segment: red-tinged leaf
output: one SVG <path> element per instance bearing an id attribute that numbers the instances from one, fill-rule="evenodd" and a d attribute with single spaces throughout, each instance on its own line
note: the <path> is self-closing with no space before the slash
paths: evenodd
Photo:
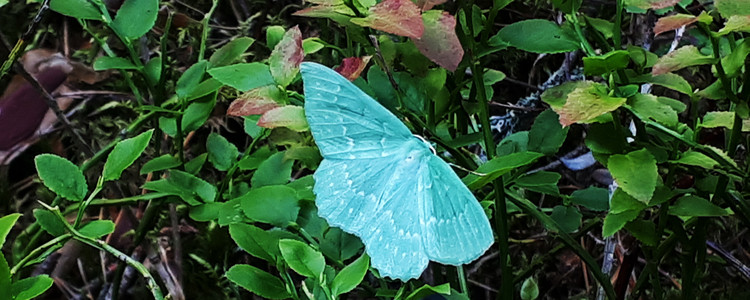
<path id="1" fill-rule="evenodd" d="M 655 36 L 665 32 L 677 29 L 683 26 L 689 25 L 697 21 L 697 17 L 692 15 L 682 14 L 673 15 L 660 18 L 656 23 L 653 30 Z"/>
<path id="2" fill-rule="evenodd" d="M 734 16 L 730 16 L 726 22 L 724 27 L 717 33 L 720 35 L 725 35 L 732 32 L 750 32 L 750 15 L 742 16 L 736 15 Z"/>
<path id="3" fill-rule="evenodd" d="M 232 102 L 227 110 L 227 115 L 234 116 L 238 116 L 259 115 L 275 108 L 280 107 L 279 103 L 275 100 L 280 92 L 278 88 L 274 85 L 270 85 L 253 89 L 243 94 L 238 98 Z"/>
<path id="4" fill-rule="evenodd" d="M 431 60 L 447 70 L 455 71 L 463 56 L 464 51 L 455 31 L 456 19 L 447 12 L 435 10 L 427 11 L 422 15 L 425 27 L 424 34 L 419 38 L 413 40 L 419 51 Z"/>
<path id="5" fill-rule="evenodd" d="M 298 25 L 286 31 L 282 39 L 274 48 L 269 59 L 269 63 L 270 71 L 276 82 L 280 85 L 284 87 L 288 86 L 295 78 L 299 71 L 299 67 L 304 58 L 304 52 L 302 46 L 302 37 Z"/>
<path id="6" fill-rule="evenodd" d="M 290 105 L 288 106 L 279 107 L 268 111 L 263 114 L 257 123 L 258 126 L 266 128 L 270 128 L 285 127 L 295 131 L 305 131 L 309 128 L 305 117 L 303 107 Z"/>
<path id="7" fill-rule="evenodd" d="M 337 5 L 344 4 L 344 1 L 342 0 L 308 0 L 305 2 L 322 5 Z"/>
<path id="8" fill-rule="evenodd" d="M 421 8 L 423 12 L 432 9 L 434 6 L 442 4 L 448 1 L 446 0 L 417 0 L 417 6 Z"/>
<path id="9" fill-rule="evenodd" d="M 656 10 L 671 7 L 680 2 L 682 0 L 626 0 L 625 2 L 626 6 L 634 6 L 643 9 L 652 9 Z"/>
<path id="10" fill-rule="evenodd" d="M 350 8 L 345 5 L 342 4 L 338 5 L 319 5 L 313 6 L 296 12 L 292 15 L 300 16 L 320 18 L 327 18 L 332 20 L 341 24 L 345 24 L 349 23 L 349 20 L 356 14 Z"/>
<path id="11" fill-rule="evenodd" d="M 565 104 L 557 109 L 553 108 L 558 114 L 561 126 L 568 126 L 575 123 L 584 123 L 604 114 L 612 111 L 616 109 L 626 102 L 626 98 L 622 98 L 612 97 L 607 95 L 605 87 L 598 83 L 587 81 L 580 85 L 568 94 Z"/>
<path id="12" fill-rule="evenodd" d="M 419 7 L 410 0 L 385 0 L 369 8 L 370 15 L 365 18 L 353 18 L 350 22 L 363 26 L 369 27 L 386 32 L 402 36 L 413 38 L 417 38 L 421 37 L 424 31 L 424 26 Z"/>
<path id="13" fill-rule="evenodd" d="M 685 46 L 678 49 L 659 58 L 652 69 L 652 74 L 657 75 L 669 73 L 686 67 L 713 63 L 715 61 L 713 57 L 701 54 L 699 50 L 695 46 L 689 45 L 691 46 Z"/>
<path id="14" fill-rule="evenodd" d="M 372 56 L 366 56 L 362 58 L 354 57 L 344 58 L 340 66 L 338 66 L 335 70 L 350 81 L 353 81 L 357 79 L 365 68 Z"/>

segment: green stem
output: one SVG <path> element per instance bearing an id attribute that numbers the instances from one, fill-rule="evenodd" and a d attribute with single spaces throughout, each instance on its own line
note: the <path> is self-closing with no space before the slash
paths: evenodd
<path id="1" fill-rule="evenodd" d="M 208 33 L 210 29 L 209 24 L 210 19 L 218 5 L 218 0 L 212 0 L 212 5 L 209 11 L 204 16 L 202 23 L 203 28 L 202 29 L 201 40 L 199 48 L 198 59 L 199 61 L 203 59 L 205 54 L 207 37 L 208 37 Z"/>
<path id="2" fill-rule="evenodd" d="M 467 283 L 466 276 L 464 270 L 463 265 L 460 265 L 456 267 L 459 281 L 459 286 L 460 284 L 461 291 L 465 296 L 466 298 L 471 299 L 468 288 Z"/>
<path id="3" fill-rule="evenodd" d="M 621 50 L 621 39 L 622 17 L 622 12 L 624 8 L 624 0 L 616 0 L 616 14 L 614 22 L 613 38 L 612 36 L 615 50 Z"/>
<path id="4" fill-rule="evenodd" d="M 51 248 L 60 243 L 63 243 L 72 236 L 69 234 L 64 234 L 59 236 L 36 248 L 18 262 L 13 267 L 10 271 L 10 276 L 13 276 L 31 260 L 47 250 L 45 249 Z"/>
<path id="5" fill-rule="evenodd" d="M 48 209 L 53 212 L 64 225 L 69 233 L 72 234 L 73 238 L 81 242 L 103 251 L 107 252 L 134 268 L 138 272 L 139 272 L 146 282 L 147 286 L 155 299 L 159 300 L 164 299 L 163 295 L 158 285 L 145 266 L 122 252 L 102 241 L 84 235 L 79 232 L 68 223 L 64 216 L 61 214 L 59 208 L 46 206 Z"/>
<path id="6" fill-rule="evenodd" d="M 78 213 L 75 222 L 73 226 L 74 228 L 78 228 L 82 219 L 86 209 L 94 198 L 103 188 L 104 179 L 100 176 L 96 187 L 92 193 L 89 196 L 79 207 Z"/>
<path id="7" fill-rule="evenodd" d="M 535 218 L 545 225 L 555 229 L 558 233 L 560 239 L 565 244 L 580 257 L 583 262 L 586 263 L 596 279 L 603 288 L 606 294 L 609 299 L 616 299 L 615 292 L 608 276 L 601 272 L 601 268 L 593 257 L 567 233 L 560 229 L 560 225 L 547 215 L 541 212 L 535 204 L 509 190 L 506 190 L 507 199 L 509 200 L 528 214 Z M 513 298 L 504 298 L 508 300 Z"/>
<path id="8" fill-rule="evenodd" d="M 509 261 L 509 237 L 508 218 L 503 179 L 500 177 L 492 182 L 495 193 L 495 230 L 498 236 L 497 242 L 499 250 L 500 267 L 502 276 L 501 281 L 500 292 L 497 298 L 508 299 L 513 299 L 513 275 Z M 480 104 L 480 119 L 487 158 L 492 159 L 496 152 L 496 147 L 489 120 L 489 100 L 486 95 L 483 76 L 483 70 L 480 60 L 474 56 L 476 48 L 476 43 L 473 30 L 472 17 L 467 17 L 467 26 L 471 32 L 465 37 L 468 42 L 469 65 L 472 72 L 473 82 L 472 89 L 476 91 Z M 464 7 L 465 13 L 468 14 L 472 11 L 473 1 L 469 1 Z M 458 280 L 466 280 L 462 278 Z"/>
<path id="9" fill-rule="evenodd" d="M 594 50 L 584 35 L 580 25 L 580 22 L 575 12 L 574 13 L 566 15 L 570 20 L 574 27 L 575 32 L 578 37 L 582 47 L 587 56 L 597 56 Z"/>

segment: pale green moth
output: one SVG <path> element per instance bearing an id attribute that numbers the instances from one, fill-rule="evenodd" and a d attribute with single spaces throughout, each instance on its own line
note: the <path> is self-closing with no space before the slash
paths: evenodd
<path id="1" fill-rule="evenodd" d="M 419 276 L 426 268 L 430 260 L 444 264 L 457 265 L 469 263 L 483 254 L 494 241 L 490 224 L 480 204 L 451 168 L 440 158 L 433 153 L 426 142 L 414 136 L 398 118 L 335 71 L 316 63 L 304 62 L 301 66 L 305 97 L 305 113 L 313 136 L 324 158 L 314 175 L 315 182 L 314 189 L 319 215 L 329 223 L 357 236 L 363 241 L 373 266 L 381 275 L 405 281 Z"/>

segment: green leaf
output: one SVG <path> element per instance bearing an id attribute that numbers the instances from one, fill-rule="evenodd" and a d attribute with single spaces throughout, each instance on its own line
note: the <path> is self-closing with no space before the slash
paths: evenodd
<path id="1" fill-rule="evenodd" d="M 254 256 L 274 264 L 281 252 L 278 249 L 278 239 L 275 239 L 272 234 L 262 229 L 255 226 L 243 223 L 238 223 L 229 225 L 229 231 L 230 235 L 237 245 L 245 251 Z"/>
<path id="2" fill-rule="evenodd" d="M 249 37 L 238 37 L 220 48 L 215 52 L 211 56 L 208 62 L 209 64 L 209 68 L 213 68 L 227 65 L 239 59 L 243 53 L 245 53 L 249 47 L 253 44 L 255 40 Z"/>
<path id="3" fill-rule="evenodd" d="M 684 46 L 659 58 L 653 67 L 652 72 L 653 75 L 657 75 L 669 73 L 686 67 L 699 65 L 710 64 L 714 63 L 716 60 L 711 56 L 701 54 L 697 47 L 691 45 L 687 46 Z"/>
<path id="4" fill-rule="evenodd" d="M 742 74 L 742 68 L 744 67 L 746 58 L 750 52 L 750 39 L 745 39 L 735 47 L 731 52 L 731 53 L 721 59 L 721 62 L 724 69 L 725 73 L 728 78 L 733 78 L 738 76 Z M 716 66 L 712 66 L 713 73 L 717 75 Z"/>
<path id="5" fill-rule="evenodd" d="M 596 187 L 590 187 L 588 188 L 574 191 L 571 195 L 571 202 L 575 204 L 583 206 L 591 210 L 596 211 L 605 211 L 609 209 L 609 198 L 607 189 Z"/>
<path id="6" fill-rule="evenodd" d="M 256 62 L 254 63 L 241 63 L 209 69 L 208 72 L 212 77 L 225 84 L 244 92 L 262 86 L 276 84 L 270 72 L 269 66 L 261 63 Z"/>
<path id="7" fill-rule="evenodd" d="M 202 126 L 210 116 L 216 103 L 216 93 L 202 99 L 197 100 L 189 104 L 183 115 L 182 124 L 182 131 L 184 134 L 196 130 Z M 176 128 L 176 118 L 171 118 L 161 117 L 159 120 L 159 127 L 167 134 L 172 137 L 176 136 L 177 129 Z"/>
<path id="8" fill-rule="evenodd" d="M 529 131 L 518 131 L 520 132 L 515 132 L 508 136 L 503 139 L 498 145 L 496 152 L 497 156 L 502 157 L 514 153 L 518 153 L 527 151 L 528 145 L 529 135 Z"/>
<path id="9" fill-rule="evenodd" d="M 272 128 L 285 127 L 298 132 L 307 131 L 309 128 L 303 107 L 292 105 L 288 105 L 286 106 L 278 107 L 265 112 L 260 118 L 257 123 L 258 126 L 266 128 Z"/>
<path id="10" fill-rule="evenodd" d="M 189 173 L 177 170 L 170 170 L 167 178 L 145 183 L 142 188 L 177 196 L 187 203 L 192 206 L 206 203 L 213 202 L 216 196 L 217 190 L 215 186 Z"/>
<path id="11" fill-rule="evenodd" d="M 10 271 L 10 268 L 6 260 L 3 255 L 0 255 L 0 299 L 13 299 L 12 290 Z"/>
<path id="12" fill-rule="evenodd" d="M 215 92 L 223 86 L 224 84 L 213 78 L 209 78 L 204 80 L 192 89 L 190 91 L 185 97 L 184 100 L 189 101 L 196 99 L 201 98 Z"/>
<path id="13" fill-rule="evenodd" d="M 607 166 L 620 188 L 636 199 L 644 203 L 648 203 L 656 187 L 658 172 L 655 159 L 648 150 L 642 149 L 623 155 L 614 155 L 609 158 Z"/>
<path id="14" fill-rule="evenodd" d="M 109 155 L 103 169 L 102 175 L 105 181 L 114 180 L 119 179 L 123 171 L 128 167 L 134 163 L 137 158 L 141 155 L 146 148 L 153 134 L 154 128 L 135 137 L 123 140 L 117 143 L 112 151 Z"/>
<path id="15" fill-rule="evenodd" d="M 279 42 L 275 46 L 269 58 L 269 70 L 276 83 L 284 87 L 292 83 L 299 72 L 299 67 L 304 57 L 304 52 L 302 46 L 302 35 L 298 25 L 287 31 Z"/>
<path id="16" fill-rule="evenodd" d="M 220 202 L 211 202 L 192 207 L 190 209 L 189 215 L 191 219 L 201 222 L 206 222 L 216 220 L 219 218 L 220 211 L 224 204 Z"/>
<path id="17" fill-rule="evenodd" d="M 538 298 L 539 294 L 539 290 L 538 285 L 533 277 L 527 277 L 524 281 L 521 287 L 520 296 L 522 300 L 534 300 Z"/>
<path id="18" fill-rule="evenodd" d="M 99 71 L 113 69 L 137 69 L 137 67 L 133 64 L 131 60 L 125 58 L 119 57 L 101 56 L 96 59 L 93 64 L 94 71 Z"/>
<path id="19" fill-rule="evenodd" d="M 264 130 L 265 129 L 257 125 L 257 121 L 258 121 L 260 117 L 259 115 L 254 115 L 256 116 L 248 116 L 244 117 L 244 123 L 243 121 L 244 129 L 245 133 L 255 139 L 256 138 L 260 137 Z"/>
<path id="20" fill-rule="evenodd" d="M 190 94 L 199 84 L 202 80 L 205 73 L 208 62 L 204 60 L 201 60 L 189 67 L 180 77 L 177 82 L 175 89 L 176 93 L 180 99 L 187 99 Z"/>
<path id="21" fill-rule="evenodd" d="M 580 48 L 578 40 L 571 34 L 553 22 L 542 19 L 530 19 L 511 24 L 501 29 L 493 38 L 504 41 L 512 46 L 525 51 L 537 53 L 556 53 L 576 51 Z"/>
<path id="22" fill-rule="evenodd" d="M 52 0 L 49 4 L 51 9 L 61 14 L 75 18 L 92 20 L 101 21 L 102 19 L 101 11 L 92 2 L 85 0 Z"/>
<path id="23" fill-rule="evenodd" d="M 277 152 L 261 163 L 251 179 L 251 185 L 254 187 L 258 187 L 283 184 L 287 183 L 291 177 L 293 161 L 284 159 L 284 152 Z"/>
<path id="24" fill-rule="evenodd" d="M 219 208 L 218 215 L 218 219 L 217 221 L 220 226 L 224 226 L 233 224 L 237 224 L 245 221 L 244 215 L 240 199 L 232 199 L 232 200 L 221 203 L 223 205 Z"/>
<path id="25" fill-rule="evenodd" d="M 61 157 L 51 154 L 42 154 L 35 157 L 35 164 L 39 176 L 45 186 L 61 197 L 73 201 L 80 201 L 85 197 L 88 191 L 88 187 L 84 176 L 78 167 L 69 161 Z"/>
<path id="26" fill-rule="evenodd" d="M 282 39 L 286 31 L 283 26 L 275 25 L 266 27 L 266 45 L 269 49 L 273 50 L 276 46 Z"/>
<path id="27" fill-rule="evenodd" d="M 646 220 L 635 220 L 630 222 L 625 225 L 625 229 L 629 232 L 639 240 L 645 244 L 649 246 L 656 246 L 658 242 L 658 238 L 656 235 L 656 225 L 654 222 Z"/>
<path id="28" fill-rule="evenodd" d="M 626 141 L 626 136 L 624 130 L 618 131 L 612 122 L 601 124 L 591 124 L 588 131 L 585 142 L 586 146 L 594 152 L 604 154 L 612 154 L 621 153 L 629 147 Z"/>
<path id="29" fill-rule="evenodd" d="M 535 191 L 541 193 L 555 195 L 559 195 L 559 191 L 557 184 L 561 176 L 560 174 L 555 172 L 540 171 L 531 174 L 527 174 L 515 180 L 515 184 L 528 190 Z"/>
<path id="30" fill-rule="evenodd" d="M 587 16 L 585 16 L 586 23 L 597 31 L 601 33 L 606 39 L 611 39 L 613 36 L 614 27 L 614 23 L 610 22 L 610 21 L 598 18 Z"/>
<path id="31" fill-rule="evenodd" d="M 240 170 L 255 170 L 265 161 L 272 155 L 271 150 L 267 147 L 261 147 L 254 152 L 239 161 L 239 166 Z"/>
<path id="32" fill-rule="evenodd" d="M 558 205 L 553 208 L 553 213 L 549 216 L 559 225 L 559 229 L 569 233 L 576 231 L 581 225 L 582 219 L 582 215 L 577 208 L 570 206 L 564 206 Z M 553 230 L 556 228 L 547 228 Z"/>
<path id="33" fill-rule="evenodd" d="M 646 208 L 648 203 L 644 203 L 636 199 L 628 194 L 621 189 L 623 188 L 617 188 L 613 193 L 610 202 L 610 208 L 609 212 L 616 214 L 621 213 L 627 211 L 641 211 Z"/>
<path id="34" fill-rule="evenodd" d="M 229 170 L 236 161 L 240 154 L 236 146 L 228 141 L 222 136 L 217 133 L 212 132 L 207 139 L 206 146 L 208 153 L 208 160 L 214 165 L 217 170 L 224 171 Z"/>
<path id="35" fill-rule="evenodd" d="M 646 68 L 651 67 L 655 64 L 659 57 L 655 54 L 638 46 L 628 45 L 627 50 L 629 53 L 632 61 L 637 65 L 642 68 Z"/>
<path id="36" fill-rule="evenodd" d="M 368 270 L 370 261 L 369 256 L 368 257 L 365 253 L 356 260 L 342 269 L 333 280 L 331 287 L 331 291 L 335 297 L 351 291 L 361 283 Z"/>
<path id="37" fill-rule="evenodd" d="M 140 171 L 141 175 L 147 174 L 153 172 L 160 171 L 177 167 L 181 164 L 180 159 L 170 154 L 164 154 L 164 155 L 154 158 L 143 165 Z"/>
<path id="38" fill-rule="evenodd" d="M 673 73 L 667 73 L 659 75 L 653 76 L 650 81 L 653 84 L 668 88 L 692 97 L 693 91 L 690 83 L 681 76 Z"/>
<path id="39" fill-rule="evenodd" d="M 148 32 L 154 25 L 157 17 L 159 6 L 159 0 L 125 0 L 121 7 L 119 9 L 111 25 L 117 32 L 119 34 L 126 38 L 133 40 L 142 36 Z"/>
<path id="40" fill-rule="evenodd" d="M 570 93 L 579 88 L 589 87 L 592 84 L 588 81 L 569 81 L 557 86 L 550 88 L 546 90 L 542 93 L 541 98 L 545 103 L 549 104 L 551 108 L 556 111 L 564 106 Z"/>
<path id="41" fill-rule="evenodd" d="M 718 35 L 722 36 L 728 34 L 732 32 L 750 32 L 750 15 L 744 16 L 738 15 L 734 15 L 729 17 L 722 29 L 718 31 Z"/>
<path id="42" fill-rule="evenodd" d="M 318 149 L 318 148 L 310 146 L 293 146 L 285 152 L 284 160 L 297 160 L 303 163 L 308 169 L 315 170 L 318 166 L 322 159 L 322 157 Z"/>
<path id="43" fill-rule="evenodd" d="M 344 261 L 356 255 L 363 247 L 363 245 L 359 238 L 340 229 L 332 226 L 325 234 L 324 237 L 320 242 L 320 249 L 322 253 L 326 255 L 326 257 L 340 261 Z"/>
<path id="44" fill-rule="evenodd" d="M 45 231 L 54 236 L 59 236 L 65 234 L 66 230 L 65 224 L 53 213 L 47 210 L 43 209 L 36 209 L 32 212 L 37 221 L 36 221 L 41 227 Z"/>
<path id="45" fill-rule="evenodd" d="M 17 213 L 13 213 L 7 215 L 0 218 L 0 247 L 1 249 L 6 240 L 7 236 L 15 224 L 16 220 L 23 214 Z"/>
<path id="46" fill-rule="evenodd" d="M 553 110 L 546 110 L 538 115 L 533 124 L 529 133 L 528 150 L 545 154 L 546 155 L 554 155 L 562 145 L 567 136 L 568 128 L 563 128 L 560 124 L 558 115 Z"/>
<path id="47" fill-rule="evenodd" d="M 159 55 L 149 60 L 144 66 L 143 73 L 146 78 L 151 84 L 155 85 L 160 81 L 162 73 L 162 59 Z"/>
<path id="48" fill-rule="evenodd" d="M 480 166 L 475 172 L 485 174 L 485 176 L 479 176 L 474 174 L 470 174 L 463 178 L 463 182 L 467 184 L 471 190 L 477 189 L 487 184 L 493 180 L 517 168 L 531 163 L 543 156 L 541 153 L 530 152 L 523 152 L 510 154 L 502 157 L 497 157 Z"/>
<path id="49" fill-rule="evenodd" d="M 296 221 L 299 210 L 298 200 L 296 191 L 289 187 L 278 185 L 274 185 L 254 188 L 244 195 L 238 198 L 241 202 L 243 210 L 246 216 L 255 221 L 266 223 L 282 228 L 286 228 L 290 223 Z"/>
<path id="50" fill-rule="evenodd" d="M 226 275 L 229 280 L 251 292 L 268 299 L 282 299 L 291 298 L 283 283 L 279 278 L 268 273 L 253 266 L 247 265 L 235 265 L 228 270 Z"/>
<path id="51" fill-rule="evenodd" d="M 630 62 L 630 56 L 628 51 L 624 50 L 615 50 L 602 55 L 593 57 L 583 57 L 584 69 L 584 73 L 587 75 L 600 75 L 610 73 L 614 71 L 626 68 Z"/>
<path id="52" fill-rule="evenodd" d="M 670 162 L 701 167 L 709 170 L 713 170 L 716 165 L 719 165 L 716 161 L 704 154 L 696 151 L 691 150 L 681 153 L 681 154 L 679 159 L 670 161 Z"/>
<path id="53" fill-rule="evenodd" d="M 713 112 L 707 112 L 703 117 L 699 125 L 697 126 L 704 128 L 712 128 L 725 127 L 731 130 L 733 128 L 734 120 L 734 112 L 728 111 L 715 111 Z"/>
<path id="54" fill-rule="evenodd" d="M 310 38 L 304 39 L 302 42 L 302 47 L 304 51 L 304 54 L 307 55 L 315 53 L 325 48 L 325 46 L 318 37 L 312 37 Z"/>
<path id="55" fill-rule="evenodd" d="M 692 195 L 687 195 L 678 199 L 670 208 L 669 212 L 670 214 L 684 217 L 712 217 L 729 215 L 729 212 L 703 198 Z"/>
<path id="56" fill-rule="evenodd" d="M 12 291 L 14 300 L 27 300 L 32 299 L 43 294 L 46 290 L 50 288 L 55 281 L 47 275 L 39 275 L 33 277 L 25 278 L 17 281 L 12 284 Z"/>
<path id="57" fill-rule="evenodd" d="M 584 123 L 593 121 L 596 118 L 608 112 L 613 111 L 621 106 L 628 99 L 609 96 L 604 86 L 598 83 L 586 81 L 586 83 L 579 86 L 568 94 L 564 105 L 559 108 L 552 107 L 559 115 L 560 124 L 564 126 L 568 126 L 575 123 Z"/>
<path id="58" fill-rule="evenodd" d="M 184 164 L 185 171 L 189 173 L 190 174 L 197 174 L 205 163 L 207 159 L 207 153 L 203 153 L 193 159 L 189 161 Z"/>
<path id="59" fill-rule="evenodd" d="M 406 300 L 417 300 L 424 299 L 428 296 L 436 294 L 447 295 L 451 294 L 450 284 L 446 283 L 438 286 L 431 286 L 426 284 L 418 288 L 406 297 Z"/>
<path id="60" fill-rule="evenodd" d="M 640 211 L 629 210 L 618 214 L 610 213 L 605 217 L 603 224 L 602 230 L 602 234 L 605 238 L 611 236 L 621 229 L 629 222 L 637 218 L 640 213 Z"/>
<path id="61" fill-rule="evenodd" d="M 733 16 L 746 16 L 750 15 L 750 0 L 715 0 L 715 6 L 721 15 L 726 18 Z"/>
<path id="62" fill-rule="evenodd" d="M 306 244 L 296 240 L 284 239 L 279 241 L 279 246 L 282 255 L 285 261 L 289 266 L 291 268 L 301 275 L 314 278 L 319 278 L 322 276 L 325 266 L 325 260 L 322 254 Z"/>
<path id="63" fill-rule="evenodd" d="M 672 107 L 659 101 L 657 97 L 651 94 L 641 94 L 639 93 L 628 99 L 629 108 L 642 116 L 646 117 L 669 127 L 675 127 L 679 121 L 677 113 Z"/>
<path id="64" fill-rule="evenodd" d="M 95 220 L 86 224 L 78 230 L 82 235 L 96 239 L 114 232 L 115 228 L 114 222 L 107 220 Z"/>

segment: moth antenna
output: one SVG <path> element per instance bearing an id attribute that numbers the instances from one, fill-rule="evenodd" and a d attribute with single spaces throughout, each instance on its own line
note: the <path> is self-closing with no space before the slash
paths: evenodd
<path id="1" fill-rule="evenodd" d="M 467 169 L 459 165 L 452 163 L 447 163 L 450 165 L 456 168 L 472 174 L 479 176 L 487 176 L 488 174 L 478 172 Z"/>

